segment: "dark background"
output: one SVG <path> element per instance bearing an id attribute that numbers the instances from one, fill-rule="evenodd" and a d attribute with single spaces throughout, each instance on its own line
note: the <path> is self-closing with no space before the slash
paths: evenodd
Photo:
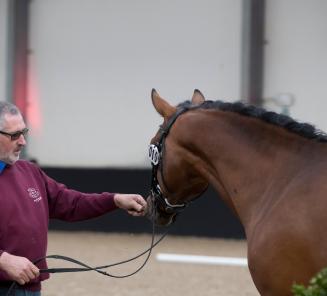
<path id="1" fill-rule="evenodd" d="M 239 239 L 245 237 L 242 225 L 230 210 L 220 199 L 218 195 L 210 186 L 208 190 L 181 213 L 176 221 L 169 231 L 170 234 L 208 237 L 235 238 Z M 79 168 L 42 168 L 46 173 L 57 181 L 63 183 L 69 188 L 84 192 L 105 192 L 138 193 L 145 197 L 147 196 L 150 188 L 151 173 L 151 169 L 93 169 L 87 168 L 83 169 Z M 81 222 L 70 223 L 57 220 L 51 220 L 50 225 L 50 229 L 57 230 L 68 230 L 81 231 L 85 230 L 107 232 L 149 233 L 152 232 L 152 225 L 146 218 L 137 218 L 130 216 L 124 211 L 117 210 L 100 217 Z M 158 228 L 158 232 L 163 232 L 166 228 Z"/>

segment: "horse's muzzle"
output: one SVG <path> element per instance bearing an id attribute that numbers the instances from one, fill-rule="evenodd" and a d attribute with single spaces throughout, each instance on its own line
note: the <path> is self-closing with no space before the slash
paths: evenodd
<path id="1" fill-rule="evenodd" d="M 176 215 L 175 213 L 167 213 L 161 210 L 159 205 L 156 199 L 153 195 L 150 194 L 147 198 L 147 210 L 146 217 L 157 225 L 160 226 L 167 226 L 171 224 L 175 219 L 174 219 Z"/>

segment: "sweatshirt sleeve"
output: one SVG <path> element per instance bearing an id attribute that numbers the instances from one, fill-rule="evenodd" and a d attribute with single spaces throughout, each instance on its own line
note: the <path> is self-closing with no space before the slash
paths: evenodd
<path id="1" fill-rule="evenodd" d="M 111 211 L 117 209 L 114 200 L 114 193 L 102 192 L 104 193 L 83 193 L 75 190 L 69 189 L 63 184 L 57 182 L 48 176 L 42 171 L 41 172 L 45 182 L 47 196 L 49 207 L 49 217 L 59 219 L 66 221 L 79 221 L 97 217 Z"/>

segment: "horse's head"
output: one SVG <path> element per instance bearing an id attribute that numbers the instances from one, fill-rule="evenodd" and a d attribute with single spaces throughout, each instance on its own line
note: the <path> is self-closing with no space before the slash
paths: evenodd
<path id="1" fill-rule="evenodd" d="M 148 214 L 149 218 L 154 220 L 157 225 L 169 225 L 174 219 L 178 213 L 184 209 L 188 202 L 192 200 L 203 192 L 207 188 L 208 183 L 198 172 L 194 163 L 194 158 L 190 157 L 192 153 L 190 147 L 186 147 L 179 141 L 185 134 L 190 132 L 184 124 L 179 124 L 178 117 L 187 111 L 204 102 L 204 97 L 200 91 L 195 90 L 190 104 L 180 108 L 172 106 L 165 100 L 153 89 L 152 92 L 152 102 L 157 112 L 163 117 L 164 121 L 159 130 L 152 140 L 149 149 L 149 154 L 152 164 L 152 176 L 151 193 L 147 200 L 148 204 Z"/>

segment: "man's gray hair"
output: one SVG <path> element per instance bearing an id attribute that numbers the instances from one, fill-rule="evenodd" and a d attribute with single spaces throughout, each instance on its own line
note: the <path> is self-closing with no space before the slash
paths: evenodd
<path id="1" fill-rule="evenodd" d="M 18 108 L 18 107 L 13 104 L 8 102 L 0 101 L 0 128 L 4 127 L 3 126 L 3 124 L 4 116 L 7 114 L 13 115 L 17 115 L 21 114 Z"/>

